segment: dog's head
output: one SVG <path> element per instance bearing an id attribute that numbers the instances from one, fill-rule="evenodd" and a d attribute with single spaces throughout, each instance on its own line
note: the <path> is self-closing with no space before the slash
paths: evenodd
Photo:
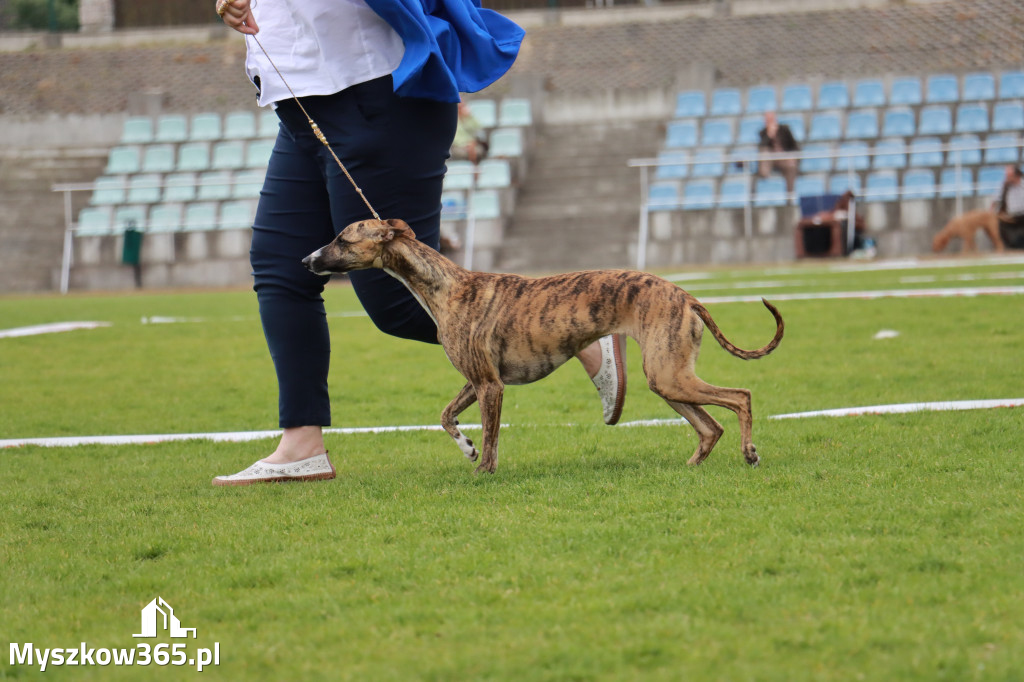
<path id="1" fill-rule="evenodd" d="M 932 245 L 932 252 L 938 253 L 944 250 L 950 241 L 950 237 L 946 232 L 941 232 L 934 237 Z"/>
<path id="2" fill-rule="evenodd" d="M 383 267 L 384 253 L 396 239 L 415 238 L 413 230 L 403 221 L 396 219 L 388 220 L 365 220 L 350 224 L 330 243 L 314 252 L 302 260 L 303 265 L 313 273 L 320 275 Z"/>

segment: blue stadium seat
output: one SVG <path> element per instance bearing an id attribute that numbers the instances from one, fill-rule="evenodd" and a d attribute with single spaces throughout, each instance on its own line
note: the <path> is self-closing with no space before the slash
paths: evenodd
<path id="1" fill-rule="evenodd" d="M 909 165 L 912 167 L 934 167 L 943 165 L 943 159 L 942 144 L 940 139 L 935 137 L 919 137 L 912 140 L 910 146 L 910 158 Z"/>
<path id="2" fill-rule="evenodd" d="M 240 111 L 227 114 L 224 121 L 223 137 L 226 139 L 249 139 L 257 136 L 256 117 L 253 112 L 245 111 Z"/>
<path id="3" fill-rule="evenodd" d="M 650 185 L 648 192 L 648 210 L 673 210 L 679 207 L 680 202 L 678 182 L 655 182 Z"/>
<path id="4" fill-rule="evenodd" d="M 185 142 L 188 138 L 188 127 L 187 118 L 183 115 L 170 114 L 160 116 L 157 120 L 156 135 L 155 133 L 154 142 L 161 143 L 178 143 Z"/>
<path id="5" fill-rule="evenodd" d="M 189 139 L 196 141 L 212 141 L 220 139 L 222 135 L 221 115 L 214 113 L 201 113 L 193 116 L 191 120 Z"/>
<path id="6" fill-rule="evenodd" d="M 156 203 L 161 200 L 162 188 L 162 175 L 154 173 L 142 173 L 130 177 L 128 184 L 128 190 L 126 199 L 129 204 L 145 204 Z"/>
<path id="7" fill-rule="evenodd" d="M 789 127 L 794 137 L 797 141 L 802 143 L 806 137 L 806 133 L 803 114 L 784 114 L 777 117 L 778 122 Z"/>
<path id="8" fill-rule="evenodd" d="M 868 154 L 868 143 L 861 141 L 848 141 L 840 144 L 839 149 L 840 155 L 835 158 L 834 169 L 837 171 L 845 171 L 851 168 L 855 170 L 867 170 L 870 166 L 870 158 Z"/>
<path id="9" fill-rule="evenodd" d="M 523 98 L 505 98 L 500 102 L 498 125 L 504 127 L 524 127 L 532 125 L 532 107 L 529 99 Z"/>
<path id="10" fill-rule="evenodd" d="M 742 109 L 741 100 L 741 95 L 739 90 L 730 88 L 722 88 L 713 91 L 710 111 L 710 115 L 715 116 L 726 116 L 739 115 Z"/>
<path id="11" fill-rule="evenodd" d="M 846 133 L 846 137 L 852 139 L 877 138 L 879 133 L 877 113 L 873 110 L 859 110 L 850 113 L 847 119 Z"/>
<path id="12" fill-rule="evenodd" d="M 736 139 L 736 143 L 745 145 L 758 144 L 760 139 L 760 132 L 764 127 L 763 117 L 757 116 L 745 117 L 740 120 L 739 128 L 739 132 Z"/>
<path id="13" fill-rule="evenodd" d="M 899 198 L 898 189 L 899 185 L 897 175 L 894 171 L 888 170 L 880 170 L 868 174 L 865 187 L 864 199 L 869 202 L 882 202 L 897 201 Z"/>
<path id="14" fill-rule="evenodd" d="M 930 199 L 936 197 L 936 188 L 934 172 L 930 170 L 917 169 L 907 171 L 903 177 L 903 192 L 902 197 L 905 199 Z"/>
<path id="15" fill-rule="evenodd" d="M 173 144 L 154 144 L 146 147 L 144 151 L 141 166 L 141 171 L 148 173 L 167 173 L 173 171 L 175 166 L 175 152 Z"/>
<path id="16" fill-rule="evenodd" d="M 758 86 L 749 88 L 746 112 L 751 114 L 756 113 L 762 113 L 770 111 L 775 111 L 777 108 L 776 92 L 774 86 Z"/>
<path id="17" fill-rule="evenodd" d="M 152 142 L 154 137 L 153 120 L 147 116 L 134 116 L 125 120 L 122 133 L 121 140 L 121 145 L 134 144 L 148 144 Z"/>
<path id="18" fill-rule="evenodd" d="M 958 163 L 962 165 L 979 165 L 982 161 L 982 153 L 979 147 L 981 143 L 977 135 L 970 134 L 955 136 L 950 141 L 950 149 L 947 155 L 947 165 L 954 165 Z"/>
<path id="19" fill-rule="evenodd" d="M 824 156 L 818 158 L 804 158 L 800 160 L 799 169 L 801 173 L 805 173 L 828 172 L 832 170 L 833 162 L 832 157 Z M 832 151 L 832 146 L 824 143 L 813 143 L 805 146 L 801 151 L 805 154 L 810 154 L 827 153 Z"/>
<path id="20" fill-rule="evenodd" d="M 264 139 L 251 140 L 247 144 L 245 154 L 245 168 L 266 168 L 273 150 L 274 140 Z"/>
<path id="21" fill-rule="evenodd" d="M 502 159 L 486 159 L 478 164 L 478 174 L 476 186 L 482 189 L 497 189 L 510 187 L 512 184 L 512 172 L 510 163 L 506 160 Z"/>
<path id="22" fill-rule="evenodd" d="M 724 174 L 724 150 L 715 148 L 713 149 L 704 149 L 698 150 L 694 156 L 695 163 L 691 169 L 691 175 L 694 177 L 714 177 Z"/>
<path id="23" fill-rule="evenodd" d="M 1001 191 L 1005 178 L 1005 171 L 1004 166 L 987 166 L 982 168 L 978 171 L 977 182 L 977 195 L 991 195 Z"/>
<path id="24" fill-rule="evenodd" d="M 442 220 L 461 220 L 466 218 L 468 207 L 465 191 L 446 191 L 441 194 Z"/>
<path id="25" fill-rule="evenodd" d="M 972 169 L 960 168 L 959 174 L 955 168 L 946 168 L 941 171 L 939 187 L 939 197 L 944 198 L 951 198 L 957 196 L 969 197 L 974 195 L 974 177 Z"/>
<path id="26" fill-rule="evenodd" d="M 113 148 L 110 152 L 105 171 L 106 174 L 130 174 L 139 172 L 141 168 L 140 158 L 141 154 L 139 146 L 122 146 Z"/>
<path id="27" fill-rule="evenodd" d="M 912 137 L 915 133 L 915 118 L 913 110 L 908 107 L 896 107 L 886 111 L 884 115 L 882 133 L 883 137 Z"/>
<path id="28" fill-rule="evenodd" d="M 754 206 L 761 207 L 783 206 L 787 204 L 788 198 L 785 182 L 783 178 L 776 176 L 765 178 L 759 178 L 756 184 L 754 198 Z"/>
<path id="29" fill-rule="evenodd" d="M 259 197 L 265 175 L 265 172 L 261 169 L 250 169 L 240 171 L 235 174 L 234 183 L 231 194 L 232 199 L 255 199 Z"/>
<path id="30" fill-rule="evenodd" d="M 984 152 L 984 164 L 1018 164 L 1020 157 L 1020 147 L 1016 146 L 1021 142 L 1016 134 L 1008 133 L 989 135 L 985 144 L 993 146 Z M 1008 145 L 1001 147 L 997 145 Z"/>
<path id="31" fill-rule="evenodd" d="M 1024 105 L 1020 102 L 1000 102 L 993 107 L 992 126 L 992 131 L 1019 131 L 1024 128 Z"/>
<path id="32" fill-rule="evenodd" d="M 801 197 L 808 196 L 818 196 L 826 194 L 826 179 L 824 174 L 819 174 L 803 175 L 799 176 L 796 180 L 794 189 L 796 194 Z"/>
<path id="33" fill-rule="evenodd" d="M 94 183 L 94 190 L 90 202 L 91 205 L 98 206 L 106 206 L 124 203 L 126 195 L 127 182 L 127 178 L 121 174 L 116 176 L 102 176 L 96 179 Z"/>
<path id="34" fill-rule="evenodd" d="M 148 212 L 146 206 L 126 205 L 115 208 L 112 224 L 112 230 L 114 234 L 119 234 L 130 228 L 133 228 L 140 231 L 146 231 L 148 224 Z"/>
<path id="35" fill-rule="evenodd" d="M 949 74 L 935 74 L 928 77 L 927 82 L 926 101 L 929 103 L 949 103 L 959 101 L 959 89 L 956 76 Z"/>
<path id="36" fill-rule="evenodd" d="M 697 122 L 690 120 L 685 120 L 681 121 L 673 121 L 668 124 L 666 139 L 666 147 L 671 148 L 682 148 L 693 147 L 697 145 L 698 135 Z"/>
<path id="37" fill-rule="evenodd" d="M 842 195 L 849 190 L 859 193 L 861 189 L 861 183 L 860 176 L 855 173 L 851 175 L 847 173 L 833 174 L 829 180 L 828 194 Z"/>
<path id="38" fill-rule="evenodd" d="M 906 146 L 902 139 L 887 139 L 879 141 L 875 146 L 876 155 L 874 156 L 873 167 L 876 169 L 901 169 L 906 167 Z"/>
<path id="39" fill-rule="evenodd" d="M 112 209 L 108 206 L 91 206 L 82 209 L 80 212 L 76 230 L 76 234 L 83 236 L 96 235 L 105 235 L 110 233 L 113 218 Z"/>
<path id="40" fill-rule="evenodd" d="M 885 90 L 882 81 L 875 79 L 865 79 L 857 82 L 854 89 L 853 106 L 858 108 L 869 107 L 883 107 L 886 103 Z"/>
<path id="41" fill-rule="evenodd" d="M 971 101 L 990 100 L 995 98 L 996 85 L 994 76 L 990 73 L 972 73 L 964 76 L 962 99 L 965 101 Z"/>
<path id="42" fill-rule="evenodd" d="M 893 81 L 889 101 L 890 105 L 918 105 L 922 103 L 922 91 L 920 79 L 915 78 L 901 78 Z"/>
<path id="43" fill-rule="evenodd" d="M 213 200 L 217 201 L 229 199 L 231 197 L 233 186 L 233 175 L 230 171 L 222 170 L 215 170 L 202 173 L 199 177 L 199 184 L 197 190 L 197 198 L 201 201 L 209 201 Z"/>
<path id="44" fill-rule="evenodd" d="M 252 227 L 255 214 L 256 202 L 252 200 L 234 200 L 225 202 L 221 205 L 219 227 L 221 229 L 248 229 Z"/>
<path id="45" fill-rule="evenodd" d="M 999 99 L 1013 99 L 1024 98 L 1024 71 L 1009 71 L 1003 72 L 1000 76 Z"/>
<path id="46" fill-rule="evenodd" d="M 840 139 L 841 135 L 841 123 L 839 115 L 833 112 L 821 112 L 814 115 L 811 120 L 810 129 L 808 137 L 808 141 L 827 141 Z"/>
<path id="47" fill-rule="evenodd" d="M 676 103 L 675 118 L 697 118 L 705 116 L 707 112 L 706 96 L 703 91 L 685 91 L 678 94 Z"/>
<path id="48" fill-rule="evenodd" d="M 727 161 L 726 173 L 729 175 L 738 175 L 757 172 L 759 151 L 754 145 L 746 145 L 744 146 L 736 146 L 728 156 Z"/>
<path id="49" fill-rule="evenodd" d="M 848 107 L 850 103 L 849 95 L 847 86 L 845 82 L 836 81 L 823 83 L 819 89 L 818 100 L 818 109 L 840 109 Z"/>
<path id="50" fill-rule="evenodd" d="M 989 120 L 987 106 L 979 104 L 961 104 L 957 109 L 955 131 L 958 133 L 974 133 L 987 132 L 989 128 Z"/>
<path id="51" fill-rule="evenodd" d="M 685 185 L 681 202 L 681 207 L 685 210 L 696 210 L 713 208 L 715 191 L 713 181 L 709 180 L 691 180 Z"/>
<path id="52" fill-rule="evenodd" d="M 239 169 L 245 167 L 245 143 L 240 140 L 229 140 L 216 143 L 213 148 L 211 168 L 215 170 L 230 170 Z"/>
<path id="53" fill-rule="evenodd" d="M 446 190 L 470 189 L 473 187 L 475 178 L 475 164 L 469 161 L 457 160 L 449 160 L 447 163 L 447 169 L 442 186 Z"/>
<path id="54" fill-rule="evenodd" d="M 172 232 L 180 230 L 183 220 L 183 206 L 178 203 L 165 203 L 153 207 L 150 212 L 148 232 Z"/>
<path id="55" fill-rule="evenodd" d="M 810 111 L 813 107 L 813 99 L 811 89 L 808 85 L 791 85 L 784 87 L 782 94 L 781 111 L 786 112 L 801 111 Z"/>
<path id="56" fill-rule="evenodd" d="M 197 189 L 197 174 L 193 172 L 179 172 L 165 177 L 164 202 L 189 202 L 195 200 Z"/>
<path id="57" fill-rule="evenodd" d="M 724 208 L 740 208 L 747 204 L 749 200 L 749 176 L 741 177 L 729 177 L 722 181 L 720 189 L 719 207 Z"/>
<path id="58" fill-rule="evenodd" d="M 921 110 L 918 129 L 918 134 L 923 135 L 947 135 L 953 133 L 952 115 L 949 107 L 945 105 L 933 105 L 925 107 Z"/>
<path id="59" fill-rule="evenodd" d="M 703 124 L 701 144 L 704 146 L 729 146 L 733 144 L 733 125 L 731 119 L 723 119 L 706 119 Z"/>
<path id="60" fill-rule="evenodd" d="M 467 101 L 467 105 L 472 115 L 479 122 L 482 127 L 487 128 L 495 127 L 497 124 L 497 105 L 493 100 L 485 99 L 476 99 Z"/>
<path id="61" fill-rule="evenodd" d="M 523 127 L 508 127 L 506 128 L 499 128 L 492 131 L 488 139 L 489 147 L 488 155 L 495 158 L 518 158 L 523 156 L 524 150 Z"/>
<path id="62" fill-rule="evenodd" d="M 203 231 L 216 229 L 218 225 L 218 204 L 215 202 L 200 202 L 191 204 L 186 207 L 182 224 L 182 229 L 186 231 Z"/>
<path id="63" fill-rule="evenodd" d="M 176 166 L 176 170 L 181 171 L 204 171 L 210 168 L 210 151 L 209 142 L 191 142 L 181 145 L 178 151 L 178 162 Z"/>
<path id="64" fill-rule="evenodd" d="M 501 196 L 499 190 L 495 189 L 483 189 L 470 192 L 468 203 L 469 211 L 476 219 L 485 220 L 492 220 L 500 218 L 502 214 L 501 205 Z"/>
<path id="65" fill-rule="evenodd" d="M 664 151 L 659 153 L 658 158 L 659 164 L 656 169 L 655 176 L 658 179 L 677 179 L 689 176 L 689 168 L 688 163 L 690 156 L 688 152 L 682 151 Z"/>

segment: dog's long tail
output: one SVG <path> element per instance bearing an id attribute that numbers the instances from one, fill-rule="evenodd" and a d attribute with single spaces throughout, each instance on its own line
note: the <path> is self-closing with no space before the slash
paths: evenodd
<path id="1" fill-rule="evenodd" d="M 718 342 L 726 351 L 735 356 L 746 360 L 760 358 L 769 354 L 778 346 L 783 336 L 785 327 L 783 319 L 777 308 L 762 297 L 763 303 L 773 315 L 777 326 L 774 338 L 765 346 L 756 350 L 748 350 L 740 349 L 729 341 L 721 331 L 706 308 L 694 299 L 691 299 L 690 304 L 696 313 L 703 321 Z"/>

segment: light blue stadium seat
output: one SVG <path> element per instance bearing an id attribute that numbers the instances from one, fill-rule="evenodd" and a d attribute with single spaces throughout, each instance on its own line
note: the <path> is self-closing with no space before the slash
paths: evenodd
<path id="1" fill-rule="evenodd" d="M 112 230 L 114 234 L 119 234 L 131 228 L 140 231 L 146 231 L 148 224 L 148 212 L 146 206 L 130 205 L 124 205 L 116 208 L 114 212 Z"/>
<path id="2" fill-rule="evenodd" d="M 859 81 L 855 84 L 853 100 L 853 106 L 858 108 L 869 107 L 881 107 L 886 104 L 885 89 L 882 81 L 875 79 L 865 79 Z"/>
<path id="3" fill-rule="evenodd" d="M 705 116 L 707 112 L 706 97 L 704 91 L 685 91 L 677 94 L 677 99 L 675 113 L 675 118 L 697 118 Z"/>
<path id="4" fill-rule="evenodd" d="M 234 183 L 231 194 L 232 199 L 255 199 L 259 197 L 265 176 L 265 172 L 261 169 L 248 169 L 237 172 L 234 177 Z"/>
<path id="5" fill-rule="evenodd" d="M 879 170 L 868 174 L 865 187 L 864 199 L 869 202 L 884 202 L 897 201 L 899 198 L 898 189 L 899 185 L 897 175 L 894 171 L 888 170 Z"/>
<path id="6" fill-rule="evenodd" d="M 179 203 L 165 203 L 153 207 L 150 212 L 150 217 L 149 232 L 174 232 L 181 229 L 183 220 L 183 206 Z"/>
<path id="7" fill-rule="evenodd" d="M 922 89 L 920 80 L 917 78 L 901 78 L 893 81 L 889 101 L 890 105 L 907 105 L 912 106 L 922 104 Z"/>
<path id="8" fill-rule="evenodd" d="M 256 209 L 256 202 L 252 200 L 243 199 L 239 200 L 226 201 L 221 205 L 219 227 L 221 229 L 248 229 L 252 227 Z"/>
<path id="9" fill-rule="evenodd" d="M 222 124 L 220 115 L 215 113 L 201 113 L 193 116 L 191 120 L 189 139 L 196 141 L 213 141 L 222 138 Z"/>
<path id="10" fill-rule="evenodd" d="M 154 134 L 154 127 L 152 118 L 145 116 L 136 116 L 126 119 L 123 128 L 121 139 L 121 144 L 125 145 L 134 144 L 148 144 L 153 142 Z"/>
<path id="11" fill-rule="evenodd" d="M 154 141 L 158 143 L 178 143 L 185 142 L 188 138 L 188 127 L 187 118 L 183 115 L 169 114 L 160 116 L 157 120 L 156 132 Z"/>
<path id="12" fill-rule="evenodd" d="M 471 189 L 474 185 L 476 169 L 474 164 L 470 161 L 454 160 L 447 161 L 447 170 L 443 184 L 445 190 Z"/>
<path id="13" fill-rule="evenodd" d="M 180 146 L 178 153 L 178 162 L 176 168 L 177 171 L 204 171 L 210 169 L 210 147 L 208 142 L 189 142 Z"/>
<path id="14" fill-rule="evenodd" d="M 258 119 L 258 137 L 266 139 L 273 139 L 277 136 L 280 126 L 280 120 L 274 111 L 265 109 L 260 111 Z"/>
<path id="15" fill-rule="evenodd" d="M 714 182 L 710 180 L 691 180 L 685 185 L 681 201 L 681 207 L 685 210 L 697 210 L 713 208 L 715 192 Z"/>
<path id="16" fill-rule="evenodd" d="M 741 94 L 739 90 L 731 88 L 722 88 L 713 90 L 710 111 L 710 116 L 733 116 L 738 115 L 742 112 L 741 98 Z"/>
<path id="17" fill-rule="evenodd" d="M 788 114 L 782 114 L 777 117 L 778 123 L 788 126 L 796 141 L 802 143 L 806 138 L 806 132 L 804 120 L 804 115 L 797 113 L 792 113 Z"/>
<path id="18" fill-rule="evenodd" d="M 138 146 L 130 145 L 116 147 L 111 150 L 109 155 L 105 173 L 110 175 L 119 174 L 130 174 L 139 172 L 141 168 L 141 161 L 140 163 L 141 152 Z"/>
<path id="19" fill-rule="evenodd" d="M 877 112 L 873 110 L 859 110 L 850 113 L 847 119 L 846 133 L 846 137 L 850 139 L 860 139 L 877 138 L 879 133 Z"/>
<path id="20" fill-rule="evenodd" d="M 175 165 L 175 152 L 173 144 L 155 144 L 146 147 L 144 151 L 141 166 L 141 171 L 147 173 L 164 173 L 173 172 Z"/>
<path id="21" fill-rule="evenodd" d="M 886 111 L 884 115 L 883 122 L 882 133 L 883 137 L 912 137 L 915 133 L 915 116 L 913 110 L 908 107 L 896 107 Z"/>
<path id="22" fill-rule="evenodd" d="M 714 177 L 724 174 L 724 150 L 715 148 L 717 149 L 704 149 L 698 150 L 694 156 L 694 164 L 691 169 L 691 175 L 694 177 Z"/>
<path id="23" fill-rule="evenodd" d="M 759 116 L 745 117 L 740 120 L 739 128 L 739 132 L 736 139 L 737 144 L 751 145 L 749 144 L 758 145 L 760 138 L 760 132 L 764 127 L 763 117 Z"/>
<path id="24" fill-rule="evenodd" d="M 142 173 L 130 177 L 129 181 L 126 201 L 130 204 L 147 204 L 156 203 L 161 200 L 162 190 L 162 175 L 153 173 Z"/>
<path id="25" fill-rule="evenodd" d="M 868 143 L 861 141 L 847 141 L 841 143 L 838 150 L 840 154 L 835 158 L 834 169 L 837 171 L 845 171 L 851 168 L 855 170 L 865 170 L 869 168 L 871 162 L 868 153 Z"/>
<path id="26" fill-rule="evenodd" d="M 996 85 L 993 73 L 972 73 L 964 76 L 962 99 L 965 101 L 970 101 L 991 100 L 995 98 Z"/>
<path id="27" fill-rule="evenodd" d="M 79 214 L 76 232 L 77 235 L 85 236 L 98 235 L 105 235 L 111 233 L 112 218 L 113 218 L 111 206 L 91 206 L 82 209 Z"/>
<path id="28" fill-rule="evenodd" d="M 705 146 L 729 146 L 733 144 L 733 125 L 731 119 L 706 119 L 703 124 L 701 145 Z"/>
<path id="29" fill-rule="evenodd" d="M 240 140 L 249 139 L 257 137 L 257 130 L 256 117 L 253 112 L 245 111 L 227 113 L 224 122 L 223 138 L 231 140 Z"/>
<path id="30" fill-rule="evenodd" d="M 826 177 L 822 172 L 808 175 L 802 175 L 797 178 L 795 182 L 794 190 L 797 196 L 820 196 L 826 194 Z"/>
<path id="31" fill-rule="evenodd" d="M 947 135 L 953 133 L 953 128 L 952 115 L 950 109 L 947 105 L 931 105 L 925 107 L 921 110 L 918 129 L 918 134 L 923 135 Z"/>
<path id="32" fill-rule="evenodd" d="M 501 199 L 499 190 L 493 189 L 483 189 L 470 192 L 468 204 L 470 211 L 475 219 L 480 220 L 491 220 L 500 218 L 502 214 L 501 205 Z"/>
<path id="33" fill-rule="evenodd" d="M 984 153 L 984 164 L 1012 164 L 1016 165 L 1020 159 L 1020 147 L 1016 146 L 1020 142 L 1020 138 L 1016 134 L 1008 133 L 990 135 L 986 140 L 986 145 L 991 145 L 993 148 L 986 149 Z M 997 145 L 1008 145 L 1001 147 Z"/>
<path id="34" fill-rule="evenodd" d="M 258 139 L 247 142 L 246 146 L 244 167 L 248 168 L 267 168 L 274 145 L 274 140 Z"/>
<path id="35" fill-rule="evenodd" d="M 972 170 L 967 168 L 960 168 L 959 174 L 955 168 L 944 168 L 940 173 L 939 194 L 940 198 L 951 198 L 957 196 L 969 197 L 975 195 L 974 184 L 974 175 Z"/>
<path id="36" fill-rule="evenodd" d="M 723 180 L 720 187 L 718 207 L 725 208 L 740 208 L 747 204 L 749 197 L 749 176 L 743 176 L 741 177 L 729 177 Z"/>
<path id="37" fill-rule="evenodd" d="M 977 135 L 968 134 L 953 137 L 950 141 L 950 149 L 947 155 L 947 165 L 954 165 L 958 163 L 962 165 L 977 165 L 982 163 L 982 152 L 979 147 L 981 143 Z"/>
<path id="38" fill-rule="evenodd" d="M 182 223 L 182 229 L 186 231 L 204 231 L 217 229 L 219 220 L 218 213 L 218 203 L 213 201 L 192 203 L 186 206 L 184 216 Z"/>
<path id="39" fill-rule="evenodd" d="M 829 180 L 829 194 L 843 195 L 846 191 L 851 190 L 855 193 L 861 192 L 861 181 L 859 175 L 855 173 L 852 176 L 847 173 L 833 174 Z"/>
<path id="40" fill-rule="evenodd" d="M 1024 98 L 1024 71 L 1009 71 L 1000 73 L 999 99 L 1013 99 Z"/>
<path id="41" fill-rule="evenodd" d="M 800 160 L 799 168 L 801 173 L 807 173 L 828 172 L 832 170 L 833 162 L 832 157 L 824 157 L 818 158 L 804 158 Z M 825 143 L 812 143 L 803 147 L 802 152 L 806 154 L 826 153 L 832 151 L 832 146 Z"/>
<path id="42" fill-rule="evenodd" d="M 821 112 L 813 115 L 811 120 L 810 129 L 808 137 L 808 141 L 826 141 L 839 140 L 841 137 L 841 123 L 839 114 L 832 112 Z"/>
<path id="43" fill-rule="evenodd" d="M 765 178 L 758 178 L 755 188 L 754 201 L 754 206 L 760 207 L 783 206 L 787 204 L 788 200 L 785 182 L 783 178 L 776 176 Z"/>
<path id="44" fill-rule="evenodd" d="M 845 82 L 834 81 L 823 83 L 819 89 L 818 100 L 818 109 L 842 109 L 848 107 L 850 103 L 848 88 Z"/>
<path id="45" fill-rule="evenodd" d="M 505 128 L 499 128 L 492 131 L 488 140 L 489 146 L 488 155 L 494 158 L 518 158 L 523 156 L 524 148 L 523 131 L 521 127 L 509 127 Z"/>
<path id="46" fill-rule="evenodd" d="M 194 172 L 179 172 L 165 177 L 164 202 L 189 202 L 195 200 L 197 189 L 197 174 Z"/>
<path id="47" fill-rule="evenodd" d="M 659 163 L 655 171 L 655 177 L 662 180 L 685 178 L 689 173 L 689 167 L 687 163 L 690 157 L 688 152 L 682 151 L 664 151 L 659 153 L 658 157 Z"/>
<path id="48" fill-rule="evenodd" d="M 663 181 L 650 184 L 648 192 L 648 206 L 649 210 L 673 210 L 679 207 L 680 202 L 678 182 L 670 181 Z"/>
<path id="49" fill-rule="evenodd" d="M 906 146 L 902 139 L 887 139 L 879 141 L 875 146 L 876 155 L 874 156 L 873 167 L 876 169 L 901 169 L 906 167 Z"/>
<path id="50" fill-rule="evenodd" d="M 1020 102 L 1000 102 L 993 107 L 992 126 L 992 131 L 1019 131 L 1024 128 L 1024 105 Z"/>
<path id="51" fill-rule="evenodd" d="M 959 89 L 956 76 L 949 74 L 935 74 L 928 77 L 927 82 L 926 101 L 929 103 L 949 103 L 959 101 Z"/>
<path id="52" fill-rule="evenodd" d="M 202 173 L 199 177 L 199 185 L 197 191 L 197 198 L 201 201 L 216 201 L 225 200 L 230 198 L 233 190 L 233 175 L 231 171 L 223 170 L 215 170 Z"/>
<path id="53" fill-rule="evenodd" d="M 776 96 L 776 91 L 774 86 L 755 86 L 748 89 L 746 113 L 762 113 L 770 111 L 774 111 L 778 108 Z"/>
<path id="54" fill-rule="evenodd" d="M 121 174 L 114 176 L 102 176 L 94 182 L 94 190 L 90 202 L 93 206 L 106 206 L 124 203 L 126 198 L 127 178 Z"/>
<path id="55" fill-rule="evenodd" d="M 987 132 L 989 128 L 989 120 L 987 106 L 979 104 L 960 104 L 957 109 L 955 129 L 956 133 L 976 133 Z"/>
<path id="56" fill-rule="evenodd" d="M 910 146 L 910 156 L 909 165 L 912 167 L 934 167 L 943 165 L 943 159 L 942 144 L 940 139 L 935 137 L 919 137 L 912 140 Z"/>
<path id="57" fill-rule="evenodd" d="M 930 199 L 936 197 L 936 188 L 934 171 L 929 170 L 918 169 L 906 171 L 903 177 L 903 193 L 902 197 L 905 199 Z"/>
<path id="58" fill-rule="evenodd" d="M 694 121 L 685 120 L 683 121 L 673 121 L 668 124 L 666 139 L 666 147 L 671 148 L 682 148 L 693 147 L 697 145 L 698 135 L 697 123 Z"/>
<path id="59" fill-rule="evenodd" d="M 455 191 L 448 191 L 442 192 L 441 199 L 442 220 L 461 220 L 465 219 L 468 210 L 468 206 L 465 192 L 460 190 Z"/>
<path id="60" fill-rule="evenodd" d="M 498 125 L 504 127 L 523 127 L 532 125 L 532 110 L 530 100 L 523 98 L 504 98 L 500 104 Z"/>
<path id="61" fill-rule="evenodd" d="M 470 100 L 467 104 L 470 111 L 483 128 L 488 128 L 497 126 L 497 104 L 493 100 L 485 99 Z"/>
<path id="62" fill-rule="evenodd" d="M 506 188 L 512 186 L 512 172 L 510 163 L 506 160 L 502 159 L 487 159 L 478 164 L 478 174 L 476 186 L 482 189 L 493 189 Z"/>
<path id="63" fill-rule="evenodd" d="M 806 85 L 789 85 L 784 88 L 782 93 L 781 112 L 810 111 L 813 107 L 813 99 L 811 88 Z"/>
<path id="64" fill-rule="evenodd" d="M 727 155 L 726 170 L 726 175 L 740 175 L 757 172 L 759 153 L 757 147 L 750 145 L 741 145 L 733 148 L 731 153 Z"/>
<path id="65" fill-rule="evenodd" d="M 977 182 L 977 195 L 992 195 L 1000 191 L 1003 185 L 1005 178 L 1005 170 L 1003 166 L 987 166 L 982 168 L 978 171 Z"/>
<path id="66" fill-rule="evenodd" d="M 214 170 L 233 170 L 245 167 L 245 143 L 240 140 L 229 140 L 216 143 L 213 148 L 211 167 Z"/>

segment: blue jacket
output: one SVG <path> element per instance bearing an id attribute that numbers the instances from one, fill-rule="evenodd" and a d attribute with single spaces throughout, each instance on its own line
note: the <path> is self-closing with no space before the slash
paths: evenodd
<path id="1" fill-rule="evenodd" d="M 426 98 L 449 102 L 459 102 L 459 92 L 476 92 L 496 81 L 511 67 L 518 53 L 525 31 L 512 21 L 491 10 L 480 7 L 480 0 L 366 0 L 367 4 L 391 26 L 403 40 L 405 47 L 403 59 L 393 74 L 395 92 L 401 96 Z"/>

